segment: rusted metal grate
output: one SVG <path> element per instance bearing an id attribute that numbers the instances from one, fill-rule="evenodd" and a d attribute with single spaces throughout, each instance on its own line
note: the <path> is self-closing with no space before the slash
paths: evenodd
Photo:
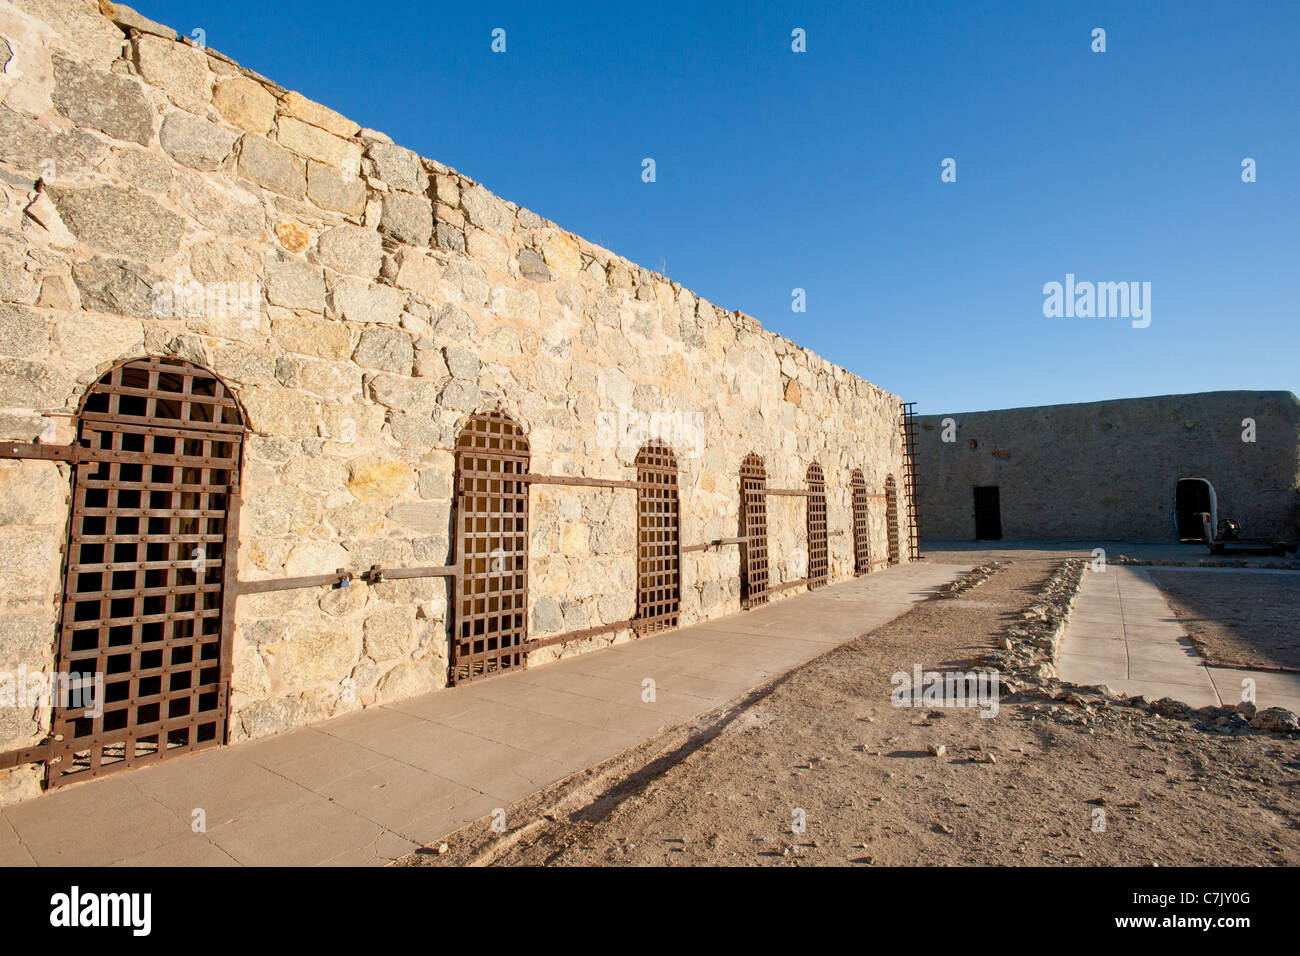
<path id="1" fill-rule="evenodd" d="M 226 733 L 236 532 L 234 525 L 244 430 L 238 407 L 225 386 L 208 371 L 177 359 L 151 358 L 127 362 L 110 370 L 88 390 L 78 416 L 78 442 L 89 458 L 74 465 L 72 509 L 66 553 L 57 670 L 69 683 L 90 689 L 103 679 L 92 708 L 81 696 L 54 700 L 47 785 L 52 787 L 223 743 Z"/>
<path id="2" fill-rule="evenodd" d="M 917 423 L 915 411 L 915 403 L 901 403 L 901 436 L 903 440 L 904 465 L 903 482 L 903 491 L 906 509 L 907 533 L 909 545 L 909 559 L 914 560 L 920 556 L 919 539 L 919 481 L 916 452 L 917 440 Z"/>
<path id="3" fill-rule="evenodd" d="M 890 475 L 886 477 L 885 490 L 886 522 L 888 553 L 888 564 L 893 565 L 899 564 L 900 559 L 899 523 L 898 516 L 898 506 L 895 477 Z"/>
<path id="4" fill-rule="evenodd" d="M 658 441 L 641 448 L 636 458 L 638 489 L 638 578 L 636 630 L 642 634 L 677 626 L 680 604 L 680 555 L 678 477 L 677 461 L 671 449 Z"/>
<path id="5" fill-rule="evenodd" d="M 853 525 L 855 564 L 855 574 L 860 575 L 868 573 L 870 569 L 868 493 L 864 476 L 860 469 L 854 469 L 851 479 Z"/>
<path id="6" fill-rule="evenodd" d="M 806 477 L 808 489 L 806 516 L 806 530 L 808 553 L 807 587 L 811 589 L 824 585 L 829 578 L 827 536 L 827 509 L 824 474 L 819 464 L 813 462 L 807 470 Z"/>
<path id="7" fill-rule="evenodd" d="M 527 639 L 528 489 L 529 444 L 519 425 L 500 412 L 473 415 L 460 434 L 456 448 L 457 486 L 456 553 L 461 569 L 456 577 L 454 633 L 448 677 L 454 685 L 524 667 L 526 656 L 523 646 Z"/>
<path id="8" fill-rule="evenodd" d="M 768 553 L 766 505 L 766 476 L 762 458 L 752 453 L 743 460 L 741 468 L 741 514 L 743 539 L 741 561 L 744 572 L 742 583 L 742 605 L 749 607 L 767 602 L 769 590 Z"/>

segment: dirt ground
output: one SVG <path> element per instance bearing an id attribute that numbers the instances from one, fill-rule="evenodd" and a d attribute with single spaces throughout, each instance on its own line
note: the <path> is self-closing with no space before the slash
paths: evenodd
<path id="1" fill-rule="evenodd" d="M 1163 572 L 1153 567 L 1150 572 L 1152 578 L 1165 595 L 1179 620 L 1184 624 L 1191 639 L 1208 663 L 1229 667 L 1300 670 L 1300 574 L 1265 574 L 1246 572 Z"/>
<path id="2" fill-rule="evenodd" d="M 992 865 L 1295 864 L 1300 861 L 1300 741 L 1251 731 L 1236 737 L 1198 731 L 1187 723 L 1104 702 L 1087 709 L 1043 700 L 1002 704 L 996 716 L 982 719 L 977 709 L 918 709 L 890 706 L 891 676 L 901 670 L 966 668 L 1029 605 L 1061 555 L 1019 556 L 958 598 L 927 600 L 893 622 L 798 669 L 734 703 L 506 809 L 503 834 L 483 819 L 398 865 Z"/>

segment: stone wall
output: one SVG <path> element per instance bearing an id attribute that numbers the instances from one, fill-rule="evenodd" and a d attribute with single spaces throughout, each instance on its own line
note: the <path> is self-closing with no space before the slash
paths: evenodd
<path id="1" fill-rule="evenodd" d="M 920 528 L 925 539 L 974 539 L 973 486 L 999 486 L 1003 535 L 1009 539 L 1065 539 L 1177 541 L 1174 519 L 1175 486 L 1180 478 L 1205 478 L 1216 491 L 1219 516 L 1238 520 L 1247 536 L 1296 540 L 1296 489 L 1300 487 L 1300 401 L 1290 392 L 1228 391 L 920 417 L 917 456 L 921 493 Z M 1254 420 L 1254 442 L 1243 441 L 1245 418 Z M 944 441 L 944 419 L 953 420 L 952 441 Z"/>
<path id="2" fill-rule="evenodd" d="M 664 414 L 680 464 L 681 540 L 686 545 L 738 534 L 739 463 L 750 450 L 764 456 L 771 486 L 798 487 L 814 459 L 826 470 L 829 528 L 851 530 L 849 471 L 861 467 L 873 493 L 902 471 L 898 399 L 771 332 L 492 194 L 476 182 L 118 6 L 71 0 L 0 1 L 0 440 L 68 444 L 75 436 L 75 409 L 88 386 L 115 363 L 146 355 L 176 355 L 215 371 L 236 394 L 248 422 L 238 557 L 240 578 L 254 579 L 452 562 L 454 442 L 472 412 L 501 409 L 523 425 L 536 473 L 628 480 L 641 437 L 620 427 L 633 414 Z M 246 595 L 237 600 L 230 738 L 257 737 L 343 711 L 441 688 L 447 681 L 449 584 L 436 578 Z M 531 493 L 530 630 L 535 637 L 627 619 L 634 609 L 636 491 L 537 485 Z M 0 670 L 52 668 L 71 469 L 52 462 L 0 460 Z M 681 621 L 696 622 L 740 609 L 736 547 L 685 555 Z M 804 538 L 803 499 L 771 500 L 772 582 L 793 578 Z M 38 741 L 48 731 L 49 709 L 0 708 L 0 751 Z M 29 765 L 0 776 L 0 800 L 34 793 L 39 768 Z M 831 533 L 831 580 L 853 574 L 851 536 Z M 530 664 L 632 637 L 624 631 L 541 650 Z M 871 499 L 872 553 L 885 554 L 884 502 Z"/>

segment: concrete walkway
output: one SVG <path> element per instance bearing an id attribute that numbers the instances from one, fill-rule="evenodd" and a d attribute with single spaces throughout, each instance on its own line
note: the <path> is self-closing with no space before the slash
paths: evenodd
<path id="1" fill-rule="evenodd" d="M 1109 565 L 1104 572 L 1087 571 L 1061 644 L 1057 669 L 1062 679 L 1079 684 L 1104 684 L 1128 694 L 1141 694 L 1152 700 L 1167 696 L 1197 707 L 1240 702 L 1243 679 L 1254 679 L 1258 707 L 1280 706 L 1300 711 L 1300 675 L 1207 666 L 1145 567 Z M 1216 569 L 1176 569 L 1185 573 L 1213 573 Z M 1296 573 L 1260 570 L 1248 573 Z M 1175 569 L 1159 566 L 1160 573 Z"/>
<path id="2" fill-rule="evenodd" d="M 922 563 L 890 569 L 750 611 L 476 683 L 360 712 L 259 741 L 237 744 L 66 788 L 0 811 L 0 865 L 257 865 L 384 864 L 571 774 L 626 750 L 670 727 L 724 704 L 771 678 L 890 621 L 970 566 Z M 643 680 L 655 681 L 655 702 L 642 702 Z M 197 809 L 206 816 L 206 832 L 193 832 Z"/>

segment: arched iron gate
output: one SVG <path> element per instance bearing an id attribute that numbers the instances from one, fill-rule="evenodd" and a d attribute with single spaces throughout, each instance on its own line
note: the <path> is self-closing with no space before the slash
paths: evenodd
<path id="1" fill-rule="evenodd" d="M 671 449 L 657 441 L 641 448 L 635 460 L 637 470 L 638 530 L 636 631 L 643 634 L 677 626 L 680 606 L 680 577 L 681 559 L 677 460 Z"/>
<path id="2" fill-rule="evenodd" d="M 860 469 L 853 469 L 851 480 L 854 552 L 855 556 L 855 574 L 860 575 L 868 573 L 870 569 L 868 492 L 863 474 Z"/>
<path id="3" fill-rule="evenodd" d="M 827 509 L 824 474 L 819 464 L 813 462 L 807 469 L 806 478 L 808 489 L 806 516 L 806 530 L 808 553 L 807 588 L 812 589 L 826 584 L 829 576 L 827 533 Z"/>
<path id="4" fill-rule="evenodd" d="M 766 603 L 768 599 L 768 553 L 766 497 L 766 476 L 762 458 L 752 453 L 743 460 L 740 473 L 742 494 L 741 505 L 742 533 L 742 604 L 746 607 Z"/>
<path id="5" fill-rule="evenodd" d="M 110 370 L 88 390 L 78 415 L 78 459 L 75 463 L 56 672 L 74 685 L 101 681 L 94 706 L 54 699 L 46 785 L 55 786 L 226 742 L 240 465 L 245 426 L 233 396 L 212 373 L 171 357 L 129 361 Z"/>
<path id="6" fill-rule="evenodd" d="M 528 474 L 530 455 L 528 440 L 518 424 L 501 412 L 474 414 L 461 432 L 456 445 L 456 558 L 460 567 L 455 579 L 454 616 L 449 679 L 456 684 L 523 667 L 526 658 L 528 575 Z"/>

